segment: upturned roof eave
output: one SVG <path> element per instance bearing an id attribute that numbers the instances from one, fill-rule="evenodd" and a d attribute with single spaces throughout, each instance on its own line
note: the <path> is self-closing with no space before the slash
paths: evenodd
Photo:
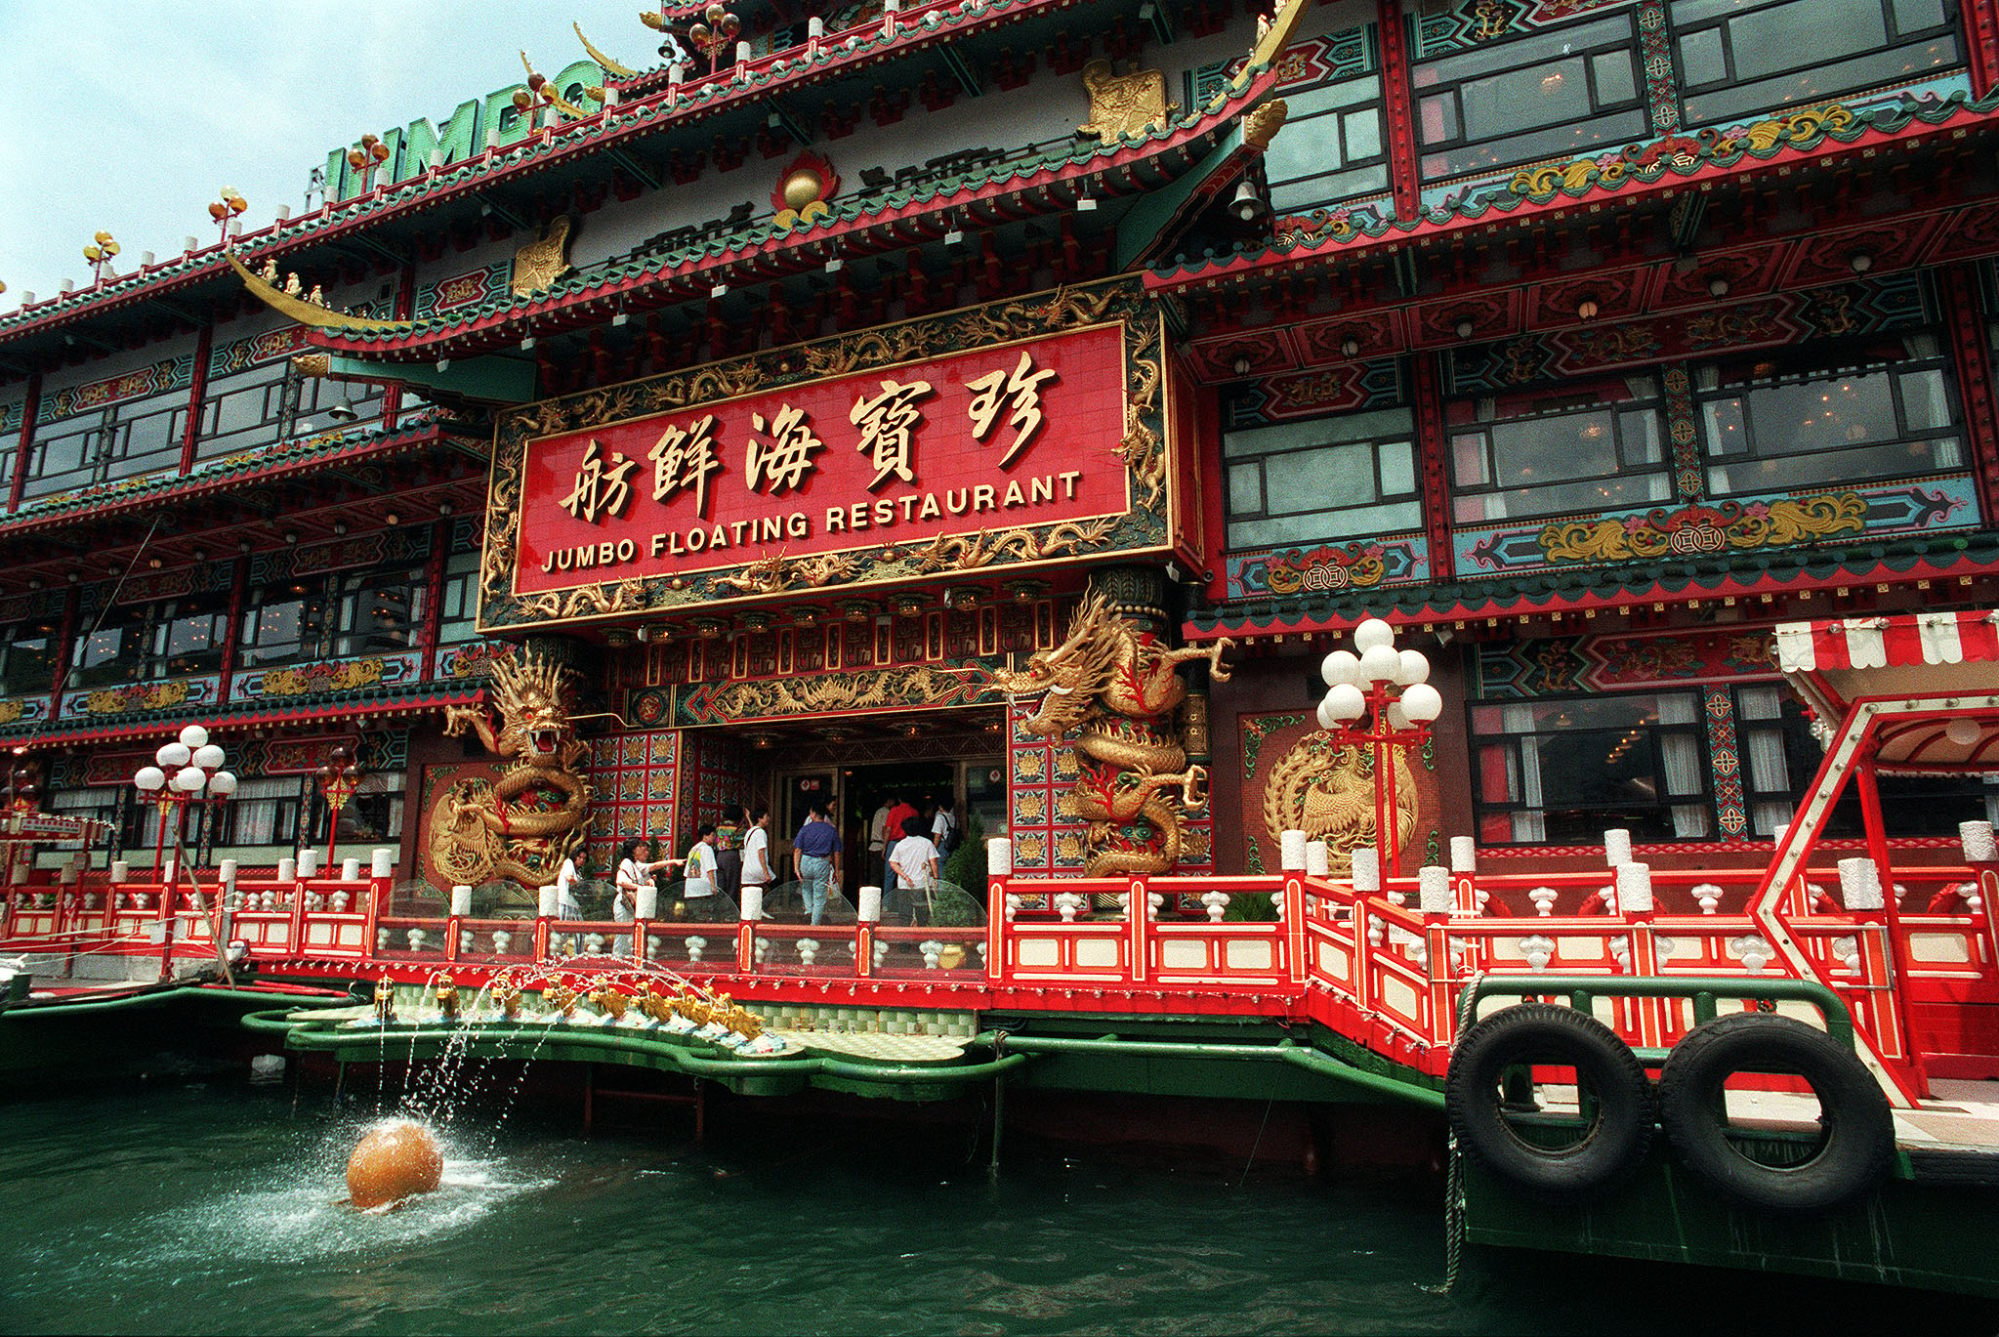
<path id="1" fill-rule="evenodd" d="M 754 226 L 743 239 L 704 243 L 684 258 L 662 257 L 635 275 L 514 302 L 480 317 L 435 322 L 418 329 L 372 338 L 367 331 L 310 331 L 308 341 L 329 351 L 394 361 L 470 355 L 504 342 L 502 333 L 609 300 L 686 285 L 678 300 L 697 298 L 701 287 L 737 266 L 850 238 L 918 218 L 940 215 L 993 198 L 1026 197 L 1081 180 L 1109 176 L 1175 153 L 1185 153 L 1191 171 L 1206 150 L 1219 141 L 1277 84 L 1279 71 L 1268 65 L 1255 68 L 1240 88 L 1170 128 L 1141 138 L 1123 137 L 1111 144 L 1081 145 L 1060 161 L 1047 156 L 1026 171 L 1002 163 L 985 179 L 955 187 L 945 186 L 930 195 L 778 231 L 765 222 Z M 1071 205 L 1051 200 L 1038 204 L 1028 199 L 1021 208 L 1044 216 L 1067 211 Z M 793 268 L 800 271 L 817 262 L 801 258 Z M 786 275 L 758 273 L 755 282 Z"/>

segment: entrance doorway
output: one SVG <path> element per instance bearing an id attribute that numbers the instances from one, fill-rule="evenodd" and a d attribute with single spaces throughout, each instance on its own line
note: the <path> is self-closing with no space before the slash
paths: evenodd
<path id="1" fill-rule="evenodd" d="M 859 886 L 882 881 L 882 861 L 869 850 L 870 820 L 883 803 L 904 797 L 928 816 L 947 798 L 963 833 L 970 835 L 974 818 L 985 835 L 1004 834 L 1006 795 L 1002 712 L 997 709 L 960 709 L 895 717 L 895 722 L 842 719 L 770 732 L 751 754 L 754 790 L 771 796 L 773 845 L 781 881 L 791 875 L 790 842 L 814 802 L 831 803 L 845 850 L 842 885 L 850 899 Z M 754 765 L 765 753 L 767 769 Z"/>

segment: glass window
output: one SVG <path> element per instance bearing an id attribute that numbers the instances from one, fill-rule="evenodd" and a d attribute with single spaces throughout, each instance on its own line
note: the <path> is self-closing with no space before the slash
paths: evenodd
<path id="1" fill-rule="evenodd" d="M 1671 486 L 1664 448 L 1663 414 L 1657 381 L 1648 375 L 1606 379 L 1582 390 L 1566 385 L 1558 397 L 1545 391 L 1452 401 L 1447 407 L 1453 474 L 1453 514 L 1458 523 L 1641 506 L 1669 498 Z"/>
<path id="2" fill-rule="evenodd" d="M 220 669 L 228 598 L 223 592 L 149 604 L 132 605 L 111 609 L 96 627 L 79 637 L 72 652 L 69 686 L 84 688 L 211 672 Z"/>
<path id="3" fill-rule="evenodd" d="M 1823 761 L 1823 750 L 1796 695 L 1779 684 L 1735 688 L 1745 787 L 1753 832 L 1773 836 L 1777 826 L 1792 821 L 1796 806 Z M 1999 774 L 1938 773 L 1925 775 L 1882 773 L 1878 780 L 1884 827 L 1890 836 L 1956 836 L 1960 822 L 1999 821 Z M 1850 784 L 1829 816 L 1825 835 L 1856 840 L 1865 834 L 1857 789 Z"/>
<path id="4" fill-rule="evenodd" d="M 476 618 L 478 603 L 477 577 L 481 558 L 478 551 L 453 555 L 447 561 L 441 599 L 439 644 L 449 644 L 476 638 Z"/>
<path id="5" fill-rule="evenodd" d="M 270 444 L 289 437 L 365 427 L 378 421 L 383 411 L 383 387 L 377 384 L 336 382 L 317 378 L 301 378 L 290 382 L 297 403 L 287 405 L 287 363 L 278 361 L 211 382 L 202 407 L 201 430 L 196 450 L 197 458 L 212 458 Z"/>
<path id="6" fill-rule="evenodd" d="M 1698 839 L 1712 834 L 1712 799 L 1699 695 L 1692 692 L 1474 704 L 1470 710 L 1476 807 L 1481 841 L 1491 843 L 1595 844 L 1606 829 L 1625 827 L 1639 840 Z"/>
<path id="7" fill-rule="evenodd" d="M 106 424 L 109 414 L 94 414 L 36 426 L 23 493 L 24 501 L 40 498 L 86 486 L 92 481 L 107 438 Z"/>
<path id="8" fill-rule="evenodd" d="M 1817 101 L 1940 73 L 1961 64 L 1952 11 L 1938 0 L 1674 0 L 1669 9 L 1675 30 L 1687 120 L 1696 125 L 1766 114 L 1788 104 Z"/>
<path id="9" fill-rule="evenodd" d="M 1716 494 L 1772 492 L 1964 468 L 1966 460 L 1942 351 L 1934 334 L 1922 333 L 1864 344 L 1808 346 L 1696 368 L 1696 397 L 1708 455 L 1708 487 Z"/>
<path id="10" fill-rule="evenodd" d="M 1245 549 L 1330 540 L 1420 528 L 1422 522 L 1411 411 L 1390 409 L 1260 427 L 1224 434 L 1224 456 L 1228 466 L 1229 507 L 1227 541 L 1230 548 Z"/>
<path id="11" fill-rule="evenodd" d="M 53 623 L 27 624 L 11 625 L 4 629 L 4 639 L 0 639 L 0 696 L 11 697 L 49 692 L 53 683 L 55 640 Z"/>
<path id="12" fill-rule="evenodd" d="M 1416 64 L 1412 78 L 1419 92 L 1418 115 L 1424 177 L 1432 179 L 1547 158 L 1577 157 L 1597 145 L 1625 143 L 1643 137 L 1648 126 L 1640 86 L 1637 41 L 1629 12 L 1499 41 Z"/>
<path id="13" fill-rule="evenodd" d="M 219 806 L 211 845 L 218 848 L 271 847 L 296 848 L 306 777 L 282 776 L 240 780 L 235 797 Z"/>
<path id="14" fill-rule="evenodd" d="M 414 645 L 421 612 L 422 568 L 397 568 L 376 572 L 350 572 L 328 577 L 307 577 L 252 589 L 244 611 L 241 634 L 241 663 L 246 667 L 266 667 L 306 661 L 401 651 Z"/>

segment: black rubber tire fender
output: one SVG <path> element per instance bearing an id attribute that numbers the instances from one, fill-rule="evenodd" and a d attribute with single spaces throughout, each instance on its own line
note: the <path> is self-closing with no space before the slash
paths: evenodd
<path id="1" fill-rule="evenodd" d="M 1447 1116 L 1462 1148 L 1490 1169 L 1536 1197 L 1566 1202 L 1595 1194 L 1624 1180 L 1646 1160 L 1655 1131 L 1654 1105 L 1645 1070 L 1627 1044 L 1594 1017 L 1570 1007 L 1527 1002 L 1503 1009 L 1468 1028 L 1454 1048 L 1446 1082 Z M 1498 1089 L 1506 1069 L 1524 1065 L 1573 1067 L 1594 1096 L 1595 1121 L 1579 1142 L 1564 1148 L 1539 1147 L 1517 1135 L 1507 1121 Z"/>
<path id="2" fill-rule="evenodd" d="M 1716 1019 L 1696 1028 L 1671 1051 L 1661 1073 L 1659 1100 L 1665 1130 L 1682 1166 L 1740 1205 L 1775 1213 L 1802 1214 L 1833 1209 L 1873 1189 L 1887 1177 L 1894 1162 L 1895 1136 L 1891 1107 L 1876 1078 L 1853 1052 L 1825 1033 L 1795 1019 L 1763 1013 L 1742 1013 Z M 1811 1084 L 1818 1098 L 1825 1143 L 1811 1159 L 1790 1168 L 1766 1165 L 1745 1155 L 1729 1140 L 1721 1114 L 1724 1084 L 1733 1074 L 1747 1072 L 1796 1074 Z"/>

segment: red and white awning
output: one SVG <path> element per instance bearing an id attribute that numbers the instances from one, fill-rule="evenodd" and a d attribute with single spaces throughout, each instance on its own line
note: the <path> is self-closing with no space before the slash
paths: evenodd
<path id="1" fill-rule="evenodd" d="M 1790 673 L 1999 662 L 1999 612 L 1977 611 L 1870 617 L 1779 624 L 1776 630 L 1778 658 L 1783 671 Z"/>

